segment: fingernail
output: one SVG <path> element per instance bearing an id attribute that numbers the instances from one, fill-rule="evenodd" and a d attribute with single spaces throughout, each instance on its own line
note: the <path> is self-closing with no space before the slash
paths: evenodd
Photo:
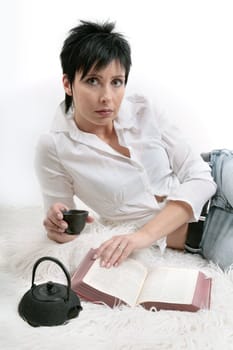
<path id="1" fill-rule="evenodd" d="M 120 265 L 116 262 L 114 265 L 114 267 L 118 267 L 116 266 Z"/>
<path id="2" fill-rule="evenodd" d="M 94 260 L 98 259 L 97 258 L 97 254 L 94 254 L 92 258 Z"/>
<path id="3" fill-rule="evenodd" d="M 111 266 L 111 264 L 109 263 L 107 263 L 106 268 L 110 268 Z"/>
<path id="4" fill-rule="evenodd" d="M 62 219 L 62 217 L 63 217 L 61 213 L 57 213 L 57 217 L 58 219 Z"/>
<path id="5" fill-rule="evenodd" d="M 101 263 L 101 267 L 104 267 L 106 265 L 105 261 L 102 261 Z"/>

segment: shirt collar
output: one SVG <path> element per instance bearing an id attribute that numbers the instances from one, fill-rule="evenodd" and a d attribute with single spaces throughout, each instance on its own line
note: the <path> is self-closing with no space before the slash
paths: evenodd
<path id="1" fill-rule="evenodd" d="M 142 96 L 136 95 L 126 97 L 123 101 L 119 111 L 118 117 L 116 119 L 114 123 L 116 124 L 118 129 L 133 129 L 133 131 L 138 131 L 139 128 L 137 124 L 137 120 L 136 115 L 142 115 L 146 107 L 146 99 Z M 72 106 L 66 114 L 65 111 L 65 101 L 61 102 L 56 111 L 55 116 L 50 129 L 53 132 L 68 132 L 72 138 L 80 140 L 87 137 L 88 133 L 83 132 L 76 126 L 73 115 L 74 113 Z"/>
<path id="2" fill-rule="evenodd" d="M 118 118 L 117 116 L 116 123 L 118 124 L 119 128 L 126 129 L 133 129 L 133 131 L 138 131 L 139 127 L 137 122 L 138 118 L 135 117 L 138 116 L 143 116 L 146 105 L 146 99 L 142 96 L 135 94 L 125 98 L 120 108 Z"/>
<path id="3" fill-rule="evenodd" d="M 86 134 L 79 129 L 75 123 L 74 118 L 74 111 L 72 107 L 71 106 L 66 114 L 65 109 L 65 101 L 62 101 L 59 105 L 57 109 L 51 126 L 50 131 L 57 133 L 69 133 L 71 138 L 76 140 L 80 140 L 82 138 L 82 134 Z"/>
<path id="4" fill-rule="evenodd" d="M 55 113 L 55 115 L 51 125 L 50 130 L 53 132 L 67 132 L 69 129 L 69 121 L 73 119 L 73 108 L 70 108 L 68 112 L 66 114 L 65 111 L 65 101 L 62 101 L 59 105 Z"/>

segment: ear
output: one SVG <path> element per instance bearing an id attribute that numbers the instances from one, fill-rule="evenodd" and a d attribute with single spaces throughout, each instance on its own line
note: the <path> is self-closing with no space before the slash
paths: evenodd
<path id="1" fill-rule="evenodd" d="M 67 95 L 72 96 L 72 90 L 71 85 L 67 76 L 67 74 L 64 74 L 62 78 L 63 86 L 65 91 Z"/>

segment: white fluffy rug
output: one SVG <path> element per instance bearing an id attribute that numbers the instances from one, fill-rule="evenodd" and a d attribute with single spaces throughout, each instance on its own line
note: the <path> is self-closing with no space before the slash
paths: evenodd
<path id="1" fill-rule="evenodd" d="M 0 259 L 1 268 L 0 273 L 0 299 L 1 303 L 0 320 L 0 349 L 7 350 L 65 350 L 93 349 L 110 350 L 129 350 L 198 349 L 205 350 L 216 349 L 233 350 L 233 271 L 223 272 L 215 266 L 208 263 L 200 257 L 167 249 L 163 257 L 157 248 L 146 249 L 134 254 L 149 267 L 157 264 L 175 266 L 197 267 L 213 278 L 211 309 L 194 313 L 170 311 L 149 312 L 140 307 L 130 308 L 126 306 L 112 309 L 105 306 L 82 302 L 83 310 L 77 318 L 62 326 L 33 328 L 20 318 L 17 312 L 18 304 L 22 296 L 31 286 L 31 280 L 32 266 L 38 258 L 49 255 L 59 258 L 68 269 L 72 273 L 86 252 L 92 247 L 96 247 L 102 240 L 111 235 L 118 233 L 130 232 L 133 227 L 104 227 L 98 223 L 87 225 L 85 231 L 73 242 L 66 244 L 60 245 L 47 239 L 41 223 L 43 217 L 42 208 L 1 208 L 0 215 L 1 234 L 0 239 L 1 254 Z M 50 280 L 65 283 L 65 279 L 59 267 L 51 262 L 43 262 L 37 269 L 35 284 Z"/>

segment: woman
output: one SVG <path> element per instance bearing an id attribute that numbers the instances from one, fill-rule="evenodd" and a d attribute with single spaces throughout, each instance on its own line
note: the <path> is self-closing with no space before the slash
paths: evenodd
<path id="1" fill-rule="evenodd" d="M 203 207 L 216 191 L 216 185 L 211 175 L 211 169 L 201 157 L 193 152 L 183 139 L 177 136 L 177 131 L 156 115 L 149 101 L 141 96 L 124 97 L 126 85 L 131 64 L 131 57 L 129 44 L 121 34 L 114 32 L 114 25 L 110 23 L 100 24 L 82 21 L 80 25 L 70 31 L 69 35 L 65 41 L 60 55 L 63 71 L 63 82 L 65 93 L 65 102 L 59 106 L 50 133 L 41 137 L 38 144 L 36 159 L 36 167 L 43 194 L 45 207 L 48 211 L 44 223 L 49 238 L 61 243 L 67 242 L 75 238 L 65 233 L 67 225 L 63 219 L 62 210 L 74 207 L 74 195 L 78 196 L 85 204 L 97 212 L 102 219 L 116 222 L 131 221 L 136 223 L 137 229 L 134 233 L 114 236 L 100 246 L 95 257 L 100 259 L 101 265 L 105 267 L 117 266 L 135 250 L 157 243 L 161 250 L 165 246 L 199 252 L 221 264 L 215 256 L 210 256 L 208 247 L 210 238 L 205 239 L 205 231 L 201 241 L 202 230 L 193 230 L 200 217 Z M 88 217 L 87 221 L 92 222 L 94 218 Z M 192 247 L 193 238 L 197 246 Z M 228 259 L 227 266 L 233 259 Z"/>

